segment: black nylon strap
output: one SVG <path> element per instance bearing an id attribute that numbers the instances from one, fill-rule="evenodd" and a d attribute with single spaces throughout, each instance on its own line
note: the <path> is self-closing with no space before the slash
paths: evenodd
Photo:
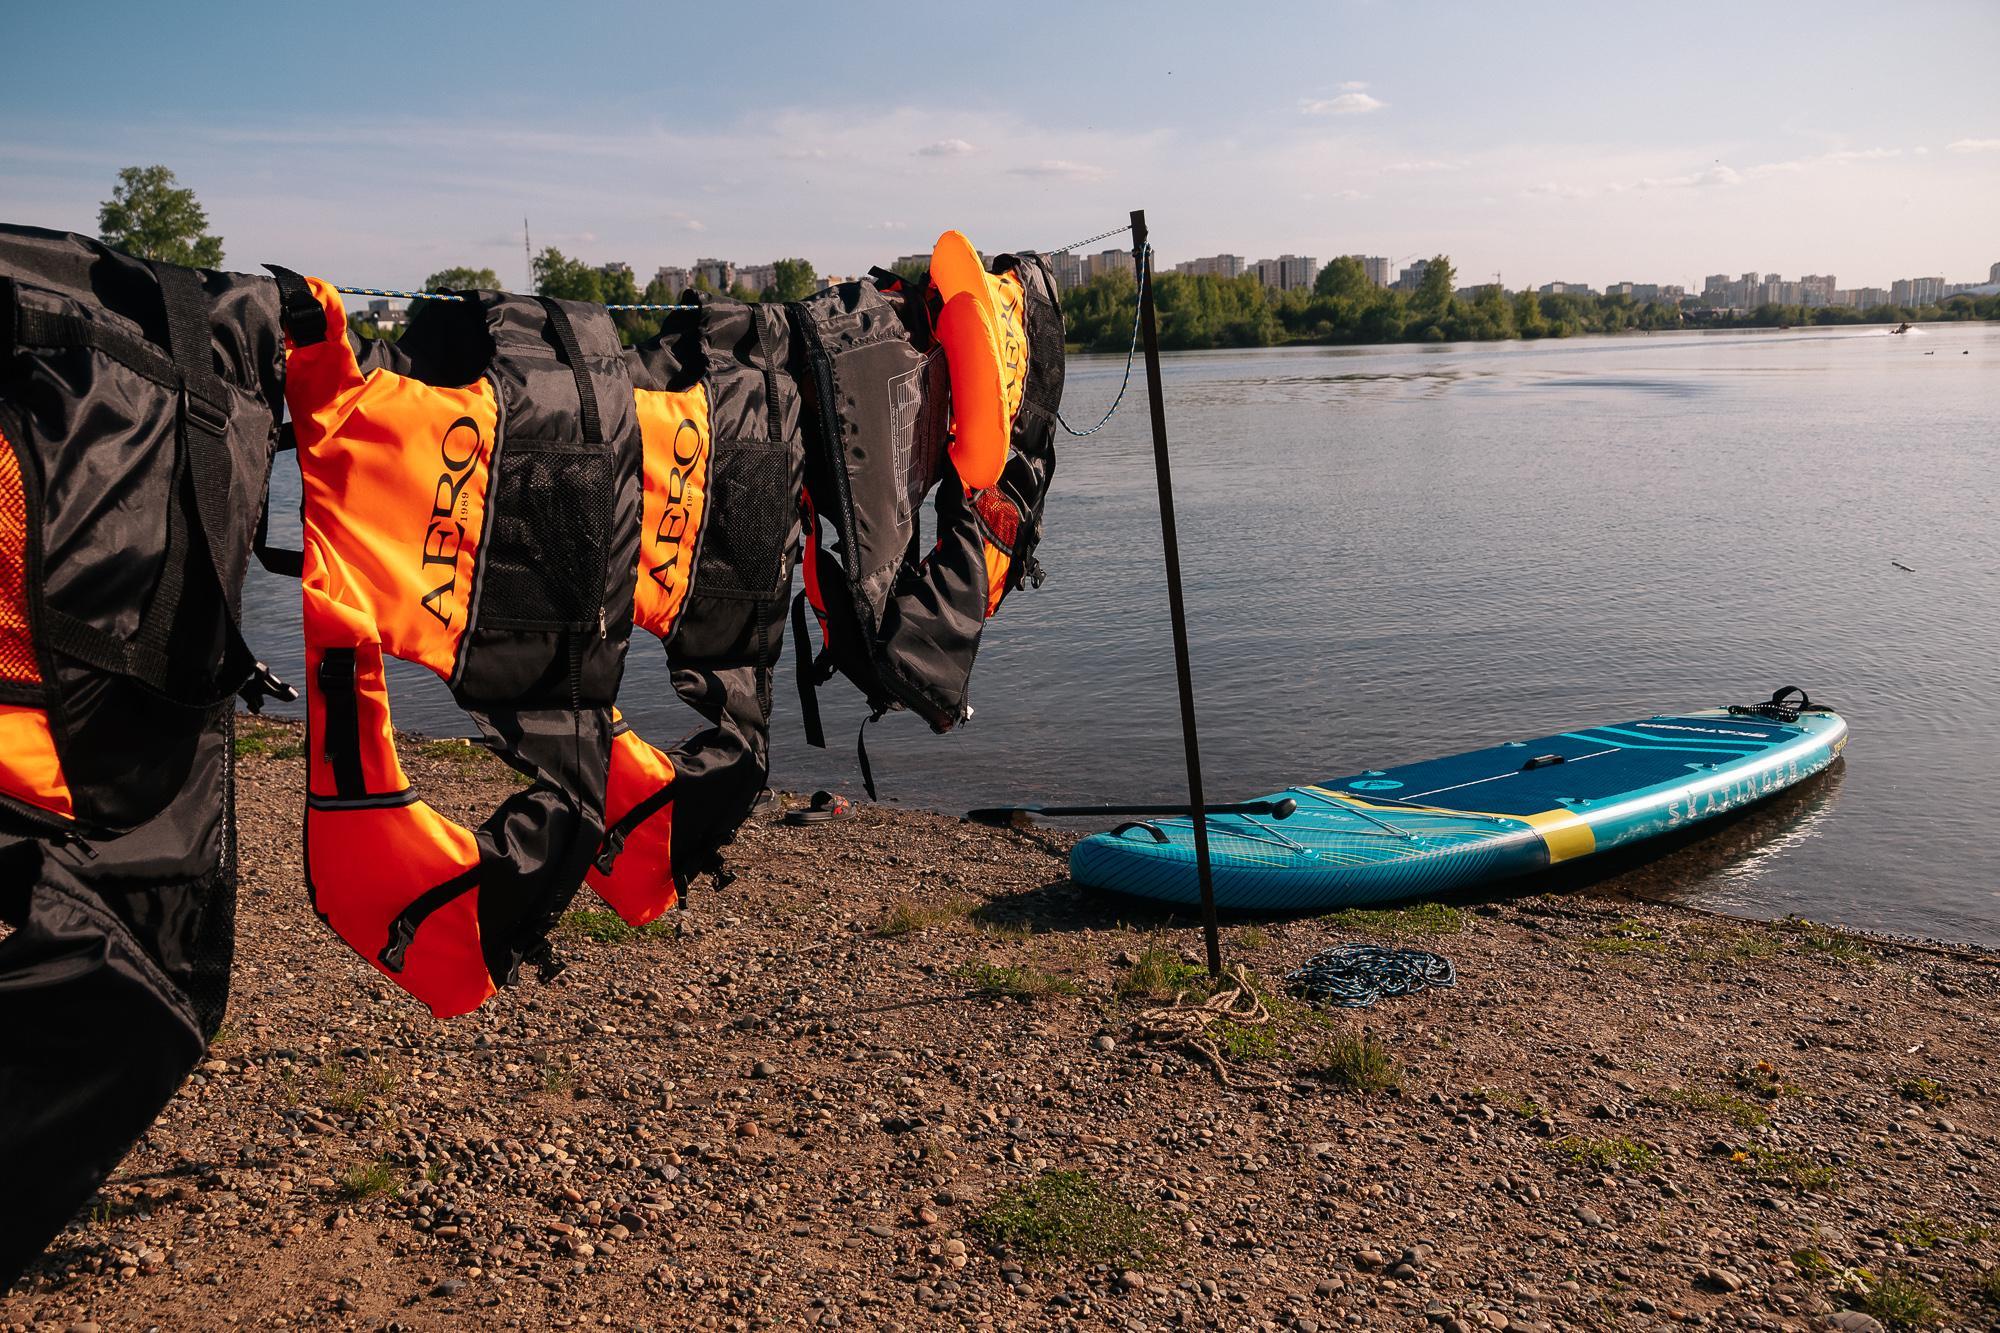
<path id="1" fill-rule="evenodd" d="M 865 790 L 871 801 L 878 799 L 871 765 L 868 758 L 865 742 L 867 727 L 883 714 L 878 712 L 863 720 L 857 734 L 857 759 Z"/>
<path id="2" fill-rule="evenodd" d="M 358 706 L 356 694 L 356 650 L 349 648 L 337 648 L 324 651 L 317 673 L 317 682 L 321 692 L 324 718 L 323 753 L 333 770 L 337 795 L 342 798 L 358 798 L 367 794 L 360 753 Z"/>
<path id="3" fill-rule="evenodd" d="M 1024 401 L 1046 415 L 1055 413 L 1060 405 L 1060 391 L 1054 388 L 1054 379 L 1048 369 L 1064 365 L 1064 332 L 1059 308 L 1054 297 L 1050 271 L 1046 258 L 1031 252 L 1025 252 L 1017 256 L 1016 275 L 1021 279 L 1025 310 L 1026 333 L 1029 346 L 1029 371 L 1024 388 Z"/>
<path id="4" fill-rule="evenodd" d="M 413 943 L 415 934 L 427 918 L 460 896 L 476 887 L 479 877 L 479 866 L 474 866 L 424 892 L 411 902 L 390 924 L 387 941 L 377 957 L 381 964 L 392 973 L 400 973 L 405 965 L 407 952 Z"/>
<path id="5" fill-rule="evenodd" d="M 17 302 L 11 330 L 14 347 L 87 347 L 99 351 L 150 381 L 178 390 L 182 376 L 173 361 L 148 342 L 101 323 L 63 314 L 20 308 Z"/>
<path id="6" fill-rule="evenodd" d="M 228 390 L 215 371 L 209 320 L 209 299 L 195 270 L 156 262 L 151 266 L 160 283 L 168 323 L 169 351 L 183 378 L 181 419 L 199 523 L 217 582 L 232 623 L 239 621 L 240 590 L 227 575 L 232 561 L 225 543 L 231 524 L 231 488 L 233 468 L 226 437 L 232 414 Z M 244 647 L 232 628 L 233 650 Z"/>
<path id="7" fill-rule="evenodd" d="M 571 370 L 578 390 L 582 433 L 585 442 L 595 444 L 603 443 L 598 403 L 576 334 L 566 311 L 552 298 L 536 297 L 545 310 L 565 362 Z"/>
<path id="8" fill-rule="evenodd" d="M 267 473 L 265 490 L 253 539 L 253 550 L 262 566 L 269 572 L 285 577 L 301 578 L 303 570 L 303 551 L 269 545 L 268 537 L 270 518 L 270 478 Z M 292 423 L 287 421 L 280 428 L 274 453 L 296 451 L 296 440 Z"/>
<path id="9" fill-rule="evenodd" d="M 671 803 L 675 796 L 675 783 L 671 780 L 637 803 L 607 830 L 595 867 L 601 874 L 610 874 L 630 835 L 656 814 Z"/>
<path id="10" fill-rule="evenodd" d="M 300 274 L 277 265 L 265 264 L 265 268 L 272 273 L 278 285 L 281 299 L 281 317 L 285 333 L 297 347 L 310 346 L 329 341 L 330 332 L 325 309 L 314 296 L 308 284 Z"/>
<path id="11" fill-rule="evenodd" d="M 817 696 L 817 685 L 812 653 L 808 637 L 807 594 L 802 591 L 794 596 L 791 615 L 795 654 L 795 680 L 798 692 L 806 742 L 816 748 L 827 748 Z"/>

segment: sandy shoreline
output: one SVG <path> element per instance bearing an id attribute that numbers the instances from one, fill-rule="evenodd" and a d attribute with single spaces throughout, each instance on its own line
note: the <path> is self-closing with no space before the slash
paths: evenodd
<path id="1" fill-rule="evenodd" d="M 0 1302 L 0 1327 L 614 1327 L 1817 1328 L 1857 1305 L 1933 1328 L 2000 1326 L 2000 970 L 1992 953 L 1867 939 L 1802 925 L 1759 926 L 1619 897 L 1659 889 L 1660 866 L 1639 866 L 1581 892 L 1537 892 L 1470 907 L 1231 924 L 1228 954 L 1269 980 L 1334 942 L 1403 940 L 1450 956 L 1459 983 L 1353 1015 L 1277 1002 L 1274 1020 L 1219 1034 L 1240 1087 L 1225 1087 L 1186 1049 L 1142 1039 L 1140 1014 L 1164 1003 L 1201 938 L 1191 922 L 1080 894 L 1065 879 L 1063 834 L 986 830 L 943 815 L 868 809 L 844 824 L 797 830 L 760 815 L 731 852 L 736 882 L 636 937 L 597 913 L 573 918 L 559 946 L 572 967 L 552 986 L 529 983 L 443 1025 L 365 968 L 312 918 L 299 883 L 297 729 L 263 723 L 244 731 L 240 785 L 243 900 L 231 1019 L 206 1064 L 22 1288 Z M 414 743 L 412 777 L 447 814 L 473 820 L 509 778 L 471 746 Z M 1090 1255 L 1063 1257 L 1062 1210 L 1082 1194 Z M 1729 831 L 1687 853 L 1728 855 Z"/>

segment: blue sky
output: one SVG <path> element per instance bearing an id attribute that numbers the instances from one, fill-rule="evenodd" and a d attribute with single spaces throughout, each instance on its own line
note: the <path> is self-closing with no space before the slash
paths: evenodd
<path id="1" fill-rule="evenodd" d="M 1162 261 L 1209 253 L 1452 254 L 1464 279 L 1695 282 L 1708 272 L 1832 272 L 1847 286 L 1930 273 L 1981 281 L 2000 254 L 2000 4 L 1733 4 L 889 5 L 436 4 L 300 6 L 0 2 L 0 219 L 88 231 L 119 166 L 164 162 L 200 194 L 236 268 L 269 259 L 357 284 L 407 284 L 451 263 L 486 264 L 520 284 L 523 215 L 536 243 L 641 270 L 712 254 L 747 262 L 796 253 L 841 274 L 923 249 L 948 225 L 989 249 L 1066 244 L 1147 207 Z"/>

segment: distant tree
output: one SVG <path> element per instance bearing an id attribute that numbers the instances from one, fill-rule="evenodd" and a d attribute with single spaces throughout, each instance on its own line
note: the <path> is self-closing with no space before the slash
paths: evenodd
<path id="1" fill-rule="evenodd" d="M 751 289 L 740 280 L 731 284 L 729 294 L 732 299 L 743 302 L 754 302 L 760 300 L 760 293 Z"/>
<path id="2" fill-rule="evenodd" d="M 1322 268 L 1314 283 L 1314 293 L 1319 296 L 1342 300 L 1357 301 L 1373 295 L 1375 288 L 1359 258 L 1352 256 L 1340 256 Z"/>
<path id="3" fill-rule="evenodd" d="M 223 238 L 207 233 L 208 217 L 191 189 L 177 188 L 174 173 L 161 164 L 148 167 L 128 167 L 121 170 L 111 198 L 101 203 L 99 218 L 100 240 L 142 258 L 195 267 L 217 267 L 224 261 Z"/>
<path id="4" fill-rule="evenodd" d="M 1540 301 L 1533 291 L 1523 290 L 1514 297 L 1514 326 L 1519 336 L 1525 338 L 1539 338 L 1547 335 L 1549 327 L 1543 313 Z"/>
<path id="5" fill-rule="evenodd" d="M 435 272 L 425 279 L 422 290 L 431 291 L 460 291 L 473 290 L 496 291 L 501 289 L 501 280 L 492 268 L 472 268 L 464 266 L 454 266 Z"/>
<path id="6" fill-rule="evenodd" d="M 586 302 L 603 302 L 605 298 L 603 293 L 604 273 L 579 259 L 571 259 L 553 247 L 548 247 L 534 258 L 533 265 L 536 292 L 543 296 Z"/>
<path id="7" fill-rule="evenodd" d="M 646 304 L 668 305 L 678 303 L 682 293 L 678 290 L 672 288 L 662 279 L 656 276 L 646 287 L 642 294 L 642 299 Z"/>
<path id="8" fill-rule="evenodd" d="M 641 291 L 631 270 L 622 268 L 607 272 L 598 270 L 600 293 L 598 299 L 607 304 L 635 304 L 641 301 Z"/>
<path id="9" fill-rule="evenodd" d="M 790 301 L 801 300 L 811 295 L 816 288 L 817 276 L 813 265 L 802 257 L 776 260 L 774 264 L 774 280 L 771 298 L 780 301 Z"/>
<path id="10" fill-rule="evenodd" d="M 890 269 L 907 282 L 913 283 L 927 274 L 928 264 L 917 259 L 893 264 Z"/>
<path id="11" fill-rule="evenodd" d="M 1448 256 L 1440 254 L 1432 258 L 1428 263 L 1413 303 L 1416 309 L 1427 316 L 1440 317 L 1449 311 L 1453 298 L 1455 270 Z"/>

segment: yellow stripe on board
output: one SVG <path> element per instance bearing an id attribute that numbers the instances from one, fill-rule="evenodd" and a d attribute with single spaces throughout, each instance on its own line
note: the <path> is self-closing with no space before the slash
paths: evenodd
<path id="1" fill-rule="evenodd" d="M 1551 864 L 1590 854 L 1595 850 L 1594 834 L 1589 824 L 1572 811 L 1560 809 L 1515 817 L 1530 825 L 1547 845 Z"/>

